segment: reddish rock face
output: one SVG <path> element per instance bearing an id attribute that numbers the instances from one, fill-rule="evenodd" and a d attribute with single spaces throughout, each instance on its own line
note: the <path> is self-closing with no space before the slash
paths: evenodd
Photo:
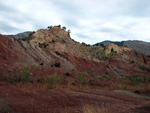
<path id="1" fill-rule="evenodd" d="M 99 47 L 93 46 L 87 47 L 83 45 L 72 40 L 67 32 L 63 30 L 58 27 L 53 27 L 53 28 L 49 30 L 45 30 L 43 29 L 39 30 L 35 33 L 29 38 L 27 40 L 29 41 L 23 41 L 13 38 L 11 38 L 7 36 L 0 35 L 0 65 L 8 64 L 9 65 L 21 64 L 28 65 L 33 65 L 44 66 L 48 68 L 50 68 L 55 67 L 55 63 L 60 63 L 61 65 L 61 69 L 65 71 L 69 71 L 73 69 L 91 73 L 102 74 L 108 73 L 112 76 L 121 75 L 126 75 L 134 73 L 134 74 L 138 73 L 143 74 L 148 74 L 150 73 L 149 69 L 150 65 L 150 58 L 149 58 L 144 55 L 140 53 L 138 53 L 128 48 L 122 47 L 116 46 L 118 45 L 111 44 L 106 47 L 97 46 Z"/>

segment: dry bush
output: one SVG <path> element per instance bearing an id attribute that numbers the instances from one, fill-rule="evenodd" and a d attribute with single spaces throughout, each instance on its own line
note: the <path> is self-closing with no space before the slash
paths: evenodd
<path id="1" fill-rule="evenodd" d="M 107 104 L 107 106 L 103 105 L 102 106 L 94 105 L 90 105 L 86 104 L 88 105 L 83 105 L 83 110 L 82 108 L 83 112 L 84 113 L 113 113 L 111 112 L 110 112 L 110 108 Z"/>
<path id="2" fill-rule="evenodd" d="M 52 75 L 48 76 L 46 80 L 48 86 L 48 90 L 49 89 L 55 88 L 59 86 L 62 80 L 62 76 L 56 73 L 53 74 L 55 75 Z"/>

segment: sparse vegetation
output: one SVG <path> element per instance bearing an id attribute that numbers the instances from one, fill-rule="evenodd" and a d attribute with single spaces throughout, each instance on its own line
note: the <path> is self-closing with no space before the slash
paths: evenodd
<path id="1" fill-rule="evenodd" d="M 34 31 L 30 33 L 28 37 L 32 36 L 35 32 L 36 31 Z"/>
<path id="2" fill-rule="evenodd" d="M 150 55 L 148 55 L 146 56 L 150 58 Z"/>
<path id="3" fill-rule="evenodd" d="M 74 69 L 72 69 L 72 71 L 77 71 Z"/>
<path id="4" fill-rule="evenodd" d="M 54 43 L 55 43 L 55 40 L 53 38 L 51 42 Z"/>
<path id="5" fill-rule="evenodd" d="M 40 65 L 44 65 L 43 61 L 42 63 L 41 61 Z"/>
<path id="6" fill-rule="evenodd" d="M 56 26 L 60 28 L 61 28 L 61 25 Z"/>
<path id="7" fill-rule="evenodd" d="M 111 52 L 114 52 L 114 50 L 115 49 L 111 48 Z"/>
<path id="8" fill-rule="evenodd" d="M 124 47 L 129 47 L 126 45 L 124 45 Z"/>
<path id="9" fill-rule="evenodd" d="M 88 74 L 85 72 L 78 72 L 77 77 L 77 82 L 79 86 L 80 88 L 80 85 L 84 82 L 85 76 Z"/>
<path id="10" fill-rule="evenodd" d="M 61 28 L 64 30 L 66 30 L 66 27 L 64 26 Z"/>
<path id="11" fill-rule="evenodd" d="M 72 76 L 71 75 L 71 73 L 67 72 L 65 75 L 68 77 Z"/>
<path id="12" fill-rule="evenodd" d="M 66 42 L 63 38 L 62 41 L 64 44 Z"/>
<path id="13" fill-rule="evenodd" d="M 87 44 L 83 42 L 81 44 L 85 46 L 90 46 L 90 44 Z"/>
<path id="14" fill-rule="evenodd" d="M 95 44 L 95 46 L 107 47 L 103 44 L 104 43 L 99 44 L 100 43 Z"/>
<path id="15" fill-rule="evenodd" d="M 100 46 L 105 47 L 105 45 L 104 44 L 100 44 Z"/>
<path id="16" fill-rule="evenodd" d="M 103 75 L 98 76 L 98 79 L 101 80 L 105 79 L 110 80 L 111 78 L 112 77 L 107 74 L 105 74 Z"/>
<path id="17" fill-rule="evenodd" d="M 113 111 L 110 112 L 110 109 L 108 105 L 107 106 L 105 105 L 100 106 L 96 104 L 97 105 L 92 105 L 86 104 L 84 105 L 83 106 L 83 111 L 82 109 L 83 113 L 113 113 L 111 112 Z"/>
<path id="18" fill-rule="evenodd" d="M 48 25 L 47 30 L 51 30 L 49 29 L 53 28 L 53 26 L 49 26 Z"/>
<path id="19" fill-rule="evenodd" d="M 148 75 L 143 76 L 141 75 L 130 75 L 126 77 L 132 82 L 135 83 L 146 83 L 150 82 L 150 76 Z"/>
<path id="20" fill-rule="evenodd" d="M 71 32 L 70 30 L 67 31 L 69 35 Z"/>
<path id="21" fill-rule="evenodd" d="M 104 57 L 104 60 L 107 60 L 108 58 L 108 56 L 106 54 Z"/>
<path id="22" fill-rule="evenodd" d="M 116 45 L 121 46 L 119 43 L 115 43 Z"/>
<path id="23" fill-rule="evenodd" d="M 19 40 L 25 41 L 27 39 L 25 38 L 19 38 Z"/>
<path id="24" fill-rule="evenodd" d="M 93 77 L 96 77 L 96 74 L 94 73 L 89 74 Z"/>
<path id="25" fill-rule="evenodd" d="M 19 81 L 23 82 L 27 82 L 29 79 L 31 75 L 30 71 L 24 69 L 22 70 L 18 70 Z"/>
<path id="26" fill-rule="evenodd" d="M 57 67 L 61 67 L 61 64 L 59 63 L 55 63 L 54 66 Z"/>
<path id="27" fill-rule="evenodd" d="M 53 74 L 55 75 L 51 75 L 47 77 L 46 82 L 49 90 L 50 89 L 55 88 L 60 85 L 62 78 L 62 76 L 56 73 Z"/>

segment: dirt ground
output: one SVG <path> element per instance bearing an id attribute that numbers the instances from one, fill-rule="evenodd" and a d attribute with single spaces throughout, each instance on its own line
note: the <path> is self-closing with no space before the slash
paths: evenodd
<path id="1" fill-rule="evenodd" d="M 0 113 L 83 113 L 84 111 L 84 107 L 88 105 L 89 108 L 95 107 L 95 109 L 100 108 L 98 109 L 103 108 L 107 109 L 107 112 L 112 113 L 149 113 L 150 111 L 150 99 L 131 96 L 126 94 L 123 94 L 118 92 L 105 90 L 91 90 L 71 89 L 56 89 L 50 90 L 42 88 L 24 87 L 24 88 L 18 85 L 14 85 L 5 83 L 0 83 Z"/>

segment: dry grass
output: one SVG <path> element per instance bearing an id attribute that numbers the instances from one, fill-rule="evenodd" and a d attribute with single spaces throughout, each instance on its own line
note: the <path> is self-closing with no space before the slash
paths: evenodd
<path id="1" fill-rule="evenodd" d="M 113 113 L 109 111 L 111 110 L 110 109 L 109 105 L 104 105 L 100 106 L 96 105 L 90 105 L 86 104 L 88 105 L 83 105 L 83 110 L 82 108 L 83 113 Z"/>

